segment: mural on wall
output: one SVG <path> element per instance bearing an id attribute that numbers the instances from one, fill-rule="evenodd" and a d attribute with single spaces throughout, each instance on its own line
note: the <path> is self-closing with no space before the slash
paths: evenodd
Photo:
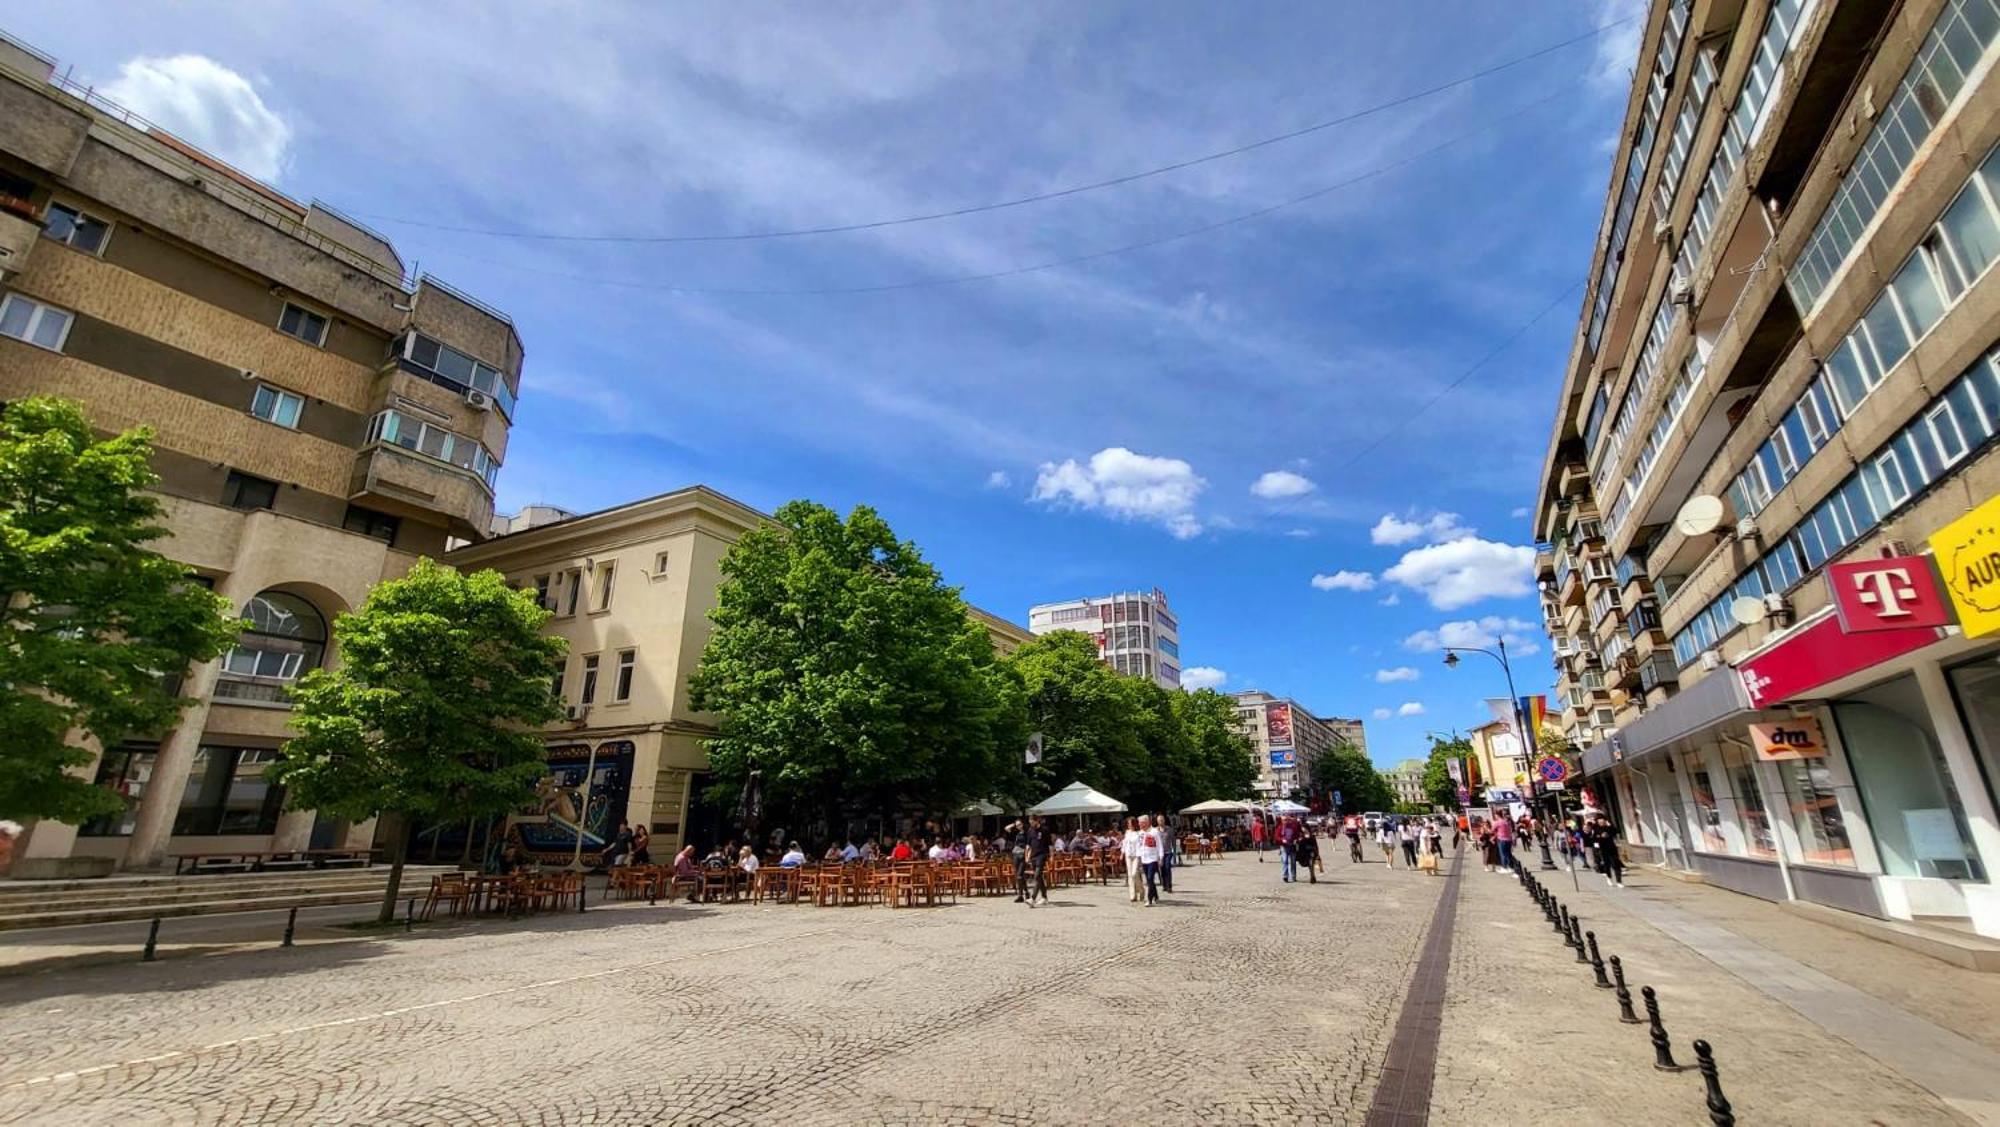
<path id="1" fill-rule="evenodd" d="M 549 772 L 537 786 L 533 805 L 510 820 L 530 858 L 545 863 L 567 863 L 575 854 L 581 820 L 582 852 L 587 857 L 604 849 L 626 812 L 636 747 L 629 741 L 608 741 L 599 745 L 573 744 L 550 746 L 545 754 Z"/>

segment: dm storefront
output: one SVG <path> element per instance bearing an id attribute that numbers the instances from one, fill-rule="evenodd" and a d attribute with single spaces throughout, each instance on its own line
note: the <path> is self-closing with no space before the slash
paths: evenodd
<path id="1" fill-rule="evenodd" d="M 1614 797 L 1634 859 L 1701 874 L 1709 882 L 1772 900 L 1798 899 L 1887 919 L 1967 919 L 1980 934 L 2000 936 L 2000 898 L 1991 876 L 2000 862 L 2000 817 L 1996 817 L 1993 781 L 2000 773 L 2000 544 L 2000 499 L 1938 532 L 1931 553 L 1830 565 L 1824 575 L 1831 604 L 1744 657 L 1720 668 L 1586 753 L 1584 767 L 1592 785 Z"/>

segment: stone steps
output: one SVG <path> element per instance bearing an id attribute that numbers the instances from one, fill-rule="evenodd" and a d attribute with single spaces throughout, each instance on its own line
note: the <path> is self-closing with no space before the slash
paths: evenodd
<path id="1" fill-rule="evenodd" d="M 386 865 L 371 869 L 305 874 L 255 874 L 184 877 L 115 878 L 97 881 L 10 884 L 0 888 L 0 931 L 226 913 L 373 903 L 381 898 L 390 871 Z M 430 866 L 411 866 L 405 869 L 402 894 L 424 894 L 434 873 L 452 870 Z"/>

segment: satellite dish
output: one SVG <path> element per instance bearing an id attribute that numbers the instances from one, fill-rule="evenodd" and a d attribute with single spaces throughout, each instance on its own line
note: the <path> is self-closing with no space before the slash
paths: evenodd
<path id="1" fill-rule="evenodd" d="M 1723 501 L 1716 496 L 1703 494 L 1692 497 L 1682 506 L 1675 518 L 1675 528 L 1685 536 L 1693 537 L 1713 532 L 1721 525 L 1725 513 Z"/>
<path id="2" fill-rule="evenodd" d="M 1763 621 L 1767 615 L 1767 609 L 1763 599 L 1755 596 L 1741 596 L 1731 601 L 1730 614 L 1737 623 L 1744 625 L 1754 625 Z"/>

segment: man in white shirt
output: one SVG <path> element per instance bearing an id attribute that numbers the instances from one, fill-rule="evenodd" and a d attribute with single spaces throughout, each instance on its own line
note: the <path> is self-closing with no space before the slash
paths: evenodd
<path id="1" fill-rule="evenodd" d="M 1125 832 L 1121 841 L 1121 852 L 1125 863 L 1130 903 L 1140 903 L 1143 895 L 1144 879 L 1139 853 L 1140 835 L 1137 819 L 1127 817 Z"/>
<path id="2" fill-rule="evenodd" d="M 806 859 L 797 842 L 790 842 L 787 851 L 780 860 L 781 867 L 791 868 L 803 865 Z"/>
<path id="3" fill-rule="evenodd" d="M 1144 873 L 1146 888 L 1146 904 L 1151 907 L 1159 901 L 1157 883 L 1160 862 L 1163 855 L 1163 830 L 1152 825 L 1150 817 L 1142 815 L 1139 820 L 1139 854 Z"/>
<path id="4" fill-rule="evenodd" d="M 850 839 L 845 844 L 841 852 L 842 863 L 853 863 L 860 859 L 860 851 Z"/>
<path id="5" fill-rule="evenodd" d="M 927 856 L 930 861 L 937 862 L 947 859 L 947 849 L 942 843 L 934 842 L 927 851 Z"/>

